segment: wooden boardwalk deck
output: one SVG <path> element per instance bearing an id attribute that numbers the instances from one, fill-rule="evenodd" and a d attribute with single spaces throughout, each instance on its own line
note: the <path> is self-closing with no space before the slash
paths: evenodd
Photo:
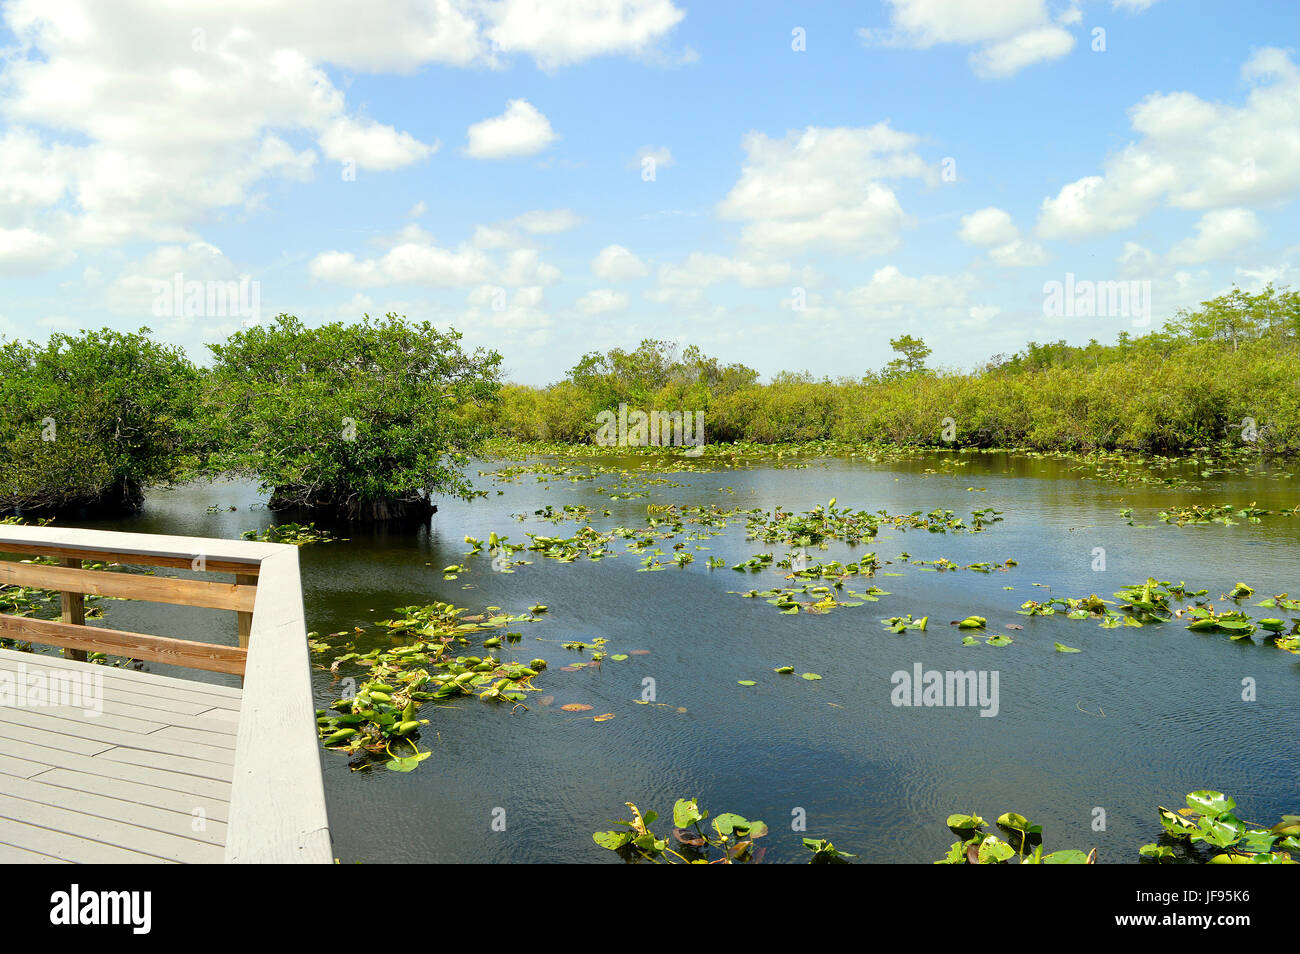
<path id="1" fill-rule="evenodd" d="M 55 687 L 40 704 L 0 704 L 0 862 L 219 863 L 223 859 L 230 802 L 237 726 L 242 690 L 27 653 L 0 650 L 0 684 L 11 685 L 20 701 L 27 685 Z"/>
<path id="2" fill-rule="evenodd" d="M 47 563 L 0 559 L 0 584 L 54 588 L 62 593 L 62 622 L 0 614 L 0 636 L 64 648 L 65 656 L 0 649 L 0 863 L 331 863 L 332 851 L 322 783 L 296 547 L 283 545 L 60 528 L 0 525 L 0 552 L 46 559 Z M 236 611 L 238 648 L 86 626 L 80 594 L 88 593 Z M 87 650 L 241 675 L 243 689 L 80 661 Z M 81 569 L 82 559 L 233 574 L 234 584 Z"/>

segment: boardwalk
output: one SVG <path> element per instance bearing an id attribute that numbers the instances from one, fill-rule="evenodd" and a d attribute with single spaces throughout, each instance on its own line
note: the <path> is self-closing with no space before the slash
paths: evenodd
<path id="1" fill-rule="evenodd" d="M 29 554 L 29 563 L 0 559 L 0 582 L 63 587 L 63 622 L 0 615 L 0 635 L 65 647 L 66 656 L 0 649 L 0 863 L 100 863 L 331 862 L 312 702 L 296 548 L 266 544 L 61 529 L 0 526 L 0 553 Z M 86 592 L 237 610 L 239 646 L 220 646 L 85 626 L 79 596 Z M 243 675 L 243 689 L 78 661 L 87 649 L 120 654 L 126 649 L 136 658 Z M 79 569 L 81 558 L 155 566 L 194 566 L 198 553 L 207 572 L 235 573 L 235 584 Z M 30 562 L 30 556 L 63 561 L 62 567 Z"/>
<path id="2" fill-rule="evenodd" d="M 0 649 L 0 681 L 12 676 L 15 685 L 101 685 L 92 706 L 0 706 L 0 862 L 220 862 L 224 855 L 241 690 Z"/>

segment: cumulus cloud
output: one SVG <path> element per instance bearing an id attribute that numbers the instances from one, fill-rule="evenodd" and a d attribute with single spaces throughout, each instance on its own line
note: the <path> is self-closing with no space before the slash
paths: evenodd
<path id="1" fill-rule="evenodd" d="M 1252 244 L 1263 237 L 1264 231 L 1254 212 L 1239 207 L 1208 212 L 1196 224 L 1196 234 L 1175 244 L 1168 255 L 1172 264 L 1197 264 L 1228 258 L 1245 246 Z"/>
<path id="2" fill-rule="evenodd" d="M 781 254 L 817 246 L 869 255 L 889 251 L 898 246 L 900 230 L 910 222 L 893 191 L 881 180 L 908 178 L 936 181 L 937 174 L 911 148 L 919 142 L 919 137 L 892 129 L 886 121 L 867 128 L 808 128 L 776 140 L 761 133 L 749 133 L 742 142 L 746 157 L 739 180 L 717 208 L 723 218 L 744 222 L 740 241 L 758 255 Z"/>
<path id="3" fill-rule="evenodd" d="M 758 262 L 709 253 L 693 252 L 680 264 L 666 264 L 660 267 L 658 279 L 661 286 L 678 287 L 703 287 L 733 280 L 745 287 L 760 287 L 776 285 L 790 281 L 793 271 L 789 264 L 780 262 Z"/>
<path id="4" fill-rule="evenodd" d="M 610 280 L 625 280 L 643 277 L 649 273 L 649 267 L 629 250 L 621 245 L 614 244 L 606 247 L 596 256 L 591 265 L 592 272 L 598 276 Z"/>
<path id="5" fill-rule="evenodd" d="M 629 299 L 627 295 L 610 289 L 596 289 L 581 297 L 577 302 L 578 309 L 585 314 L 591 316 L 621 310 L 627 307 Z"/>
<path id="6" fill-rule="evenodd" d="M 959 235 L 966 243 L 987 248 L 990 261 L 1002 267 L 1025 267 L 1043 264 L 1048 258 L 1046 251 L 1038 243 L 1022 239 L 1009 214 L 1003 210 L 995 207 L 987 207 L 962 217 Z"/>
<path id="7" fill-rule="evenodd" d="M 470 126 L 467 132 L 468 144 L 465 150 L 469 156 L 482 159 L 497 159 L 529 156 L 540 152 L 558 138 L 546 117 L 526 100 L 518 99 L 508 101 L 506 112 L 500 116 L 487 119 Z"/>
<path id="8" fill-rule="evenodd" d="M 653 49 L 686 15 L 669 0 L 610 0 L 594 3 L 589 0 L 502 0 L 485 8 L 491 23 L 485 33 L 495 49 L 508 53 L 524 53 L 533 57 L 544 70 L 551 70 L 605 54 L 644 54 Z"/>
<path id="9" fill-rule="evenodd" d="M 497 271 L 482 250 L 467 246 L 452 250 L 421 243 L 404 243 L 396 246 L 379 258 L 359 259 L 351 252 L 330 251 L 319 254 L 309 264 L 309 274 L 324 281 L 355 287 L 373 287 L 396 284 L 412 284 L 443 287 L 453 287 L 488 281 Z"/>
<path id="10" fill-rule="evenodd" d="M 1063 186 L 1056 196 L 1043 199 L 1036 231 L 1043 238 L 1078 237 L 1130 228 L 1156 207 L 1207 209 L 1286 201 L 1300 195 L 1300 73 L 1288 52 L 1270 48 L 1257 51 L 1243 67 L 1243 78 L 1255 84 L 1241 106 L 1206 101 L 1189 92 L 1153 93 L 1129 110 L 1131 125 L 1138 138 L 1104 162 L 1102 173 L 1086 176 Z"/>
<path id="11" fill-rule="evenodd" d="M 945 44 L 979 47 L 968 57 L 972 68 L 981 77 L 1007 77 L 1032 64 L 1060 58 L 1070 52 L 1075 42 L 1074 36 L 1063 26 L 1076 25 L 1080 18 L 1077 8 L 1068 8 L 1054 23 L 1045 0 L 1000 0 L 975 3 L 968 0 L 888 0 L 890 7 L 890 27 L 885 29 L 863 29 L 858 32 L 868 44 L 923 49 Z"/>
<path id="12" fill-rule="evenodd" d="M 552 67 L 603 55 L 648 52 L 684 15 L 667 0 L 558 0 L 544 4 L 522 0 L 482 3 L 453 0 L 317 0 L 308 16 L 296 0 L 260 0 L 256 3 L 137 3 L 124 10 L 95 0 L 9 0 L 1 14 L 12 41 L 0 68 L 0 112 L 7 128 L 0 136 L 0 228 L 23 229 L 55 239 L 55 260 L 68 249 L 142 241 L 175 244 L 198 240 L 198 228 L 225 210 L 244 212 L 257 207 L 267 180 L 307 180 L 325 160 L 376 172 L 408 167 L 431 157 L 439 146 L 416 130 L 358 113 L 332 71 L 411 74 L 430 64 L 454 67 L 494 66 L 517 54 Z M 513 154 L 554 138 L 544 117 L 521 105 L 474 139 L 484 154 Z M 30 254 L 40 242 L 23 233 L 9 238 L 11 260 Z"/>
<path id="13" fill-rule="evenodd" d="M 905 275 L 895 266 L 886 266 L 877 270 L 868 283 L 839 294 L 839 301 L 863 317 L 876 318 L 895 318 L 918 311 L 963 311 L 975 280 L 968 274 L 911 276 Z"/>

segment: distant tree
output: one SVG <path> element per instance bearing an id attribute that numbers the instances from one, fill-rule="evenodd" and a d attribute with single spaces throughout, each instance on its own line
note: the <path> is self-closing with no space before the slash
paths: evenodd
<path id="1" fill-rule="evenodd" d="M 271 510 L 302 509 L 340 518 L 370 521 L 427 519 L 435 492 L 468 499 L 473 486 L 461 469 L 486 435 L 481 408 L 497 400 L 501 356 L 493 351 L 463 352 L 457 331 L 440 332 L 427 322 L 414 324 L 389 313 L 385 318 L 347 325 L 337 322 L 310 330 L 293 316 L 281 315 L 271 324 L 241 330 L 220 345 L 208 345 L 214 356 L 207 420 L 215 447 L 209 469 L 249 473 L 271 492 Z"/>
<path id="2" fill-rule="evenodd" d="M 924 361 L 933 352 L 922 339 L 906 334 L 890 340 L 891 348 L 901 356 L 888 362 L 882 373 L 886 377 L 896 377 L 927 372 Z"/>
<path id="3" fill-rule="evenodd" d="M 147 327 L 134 334 L 105 329 L 71 335 L 56 333 L 45 343 L 11 341 L 0 345 L 0 512 L 15 509 L 40 512 L 88 511 L 109 514 L 134 511 L 142 505 L 145 487 L 182 478 L 191 464 L 192 416 L 201 375 L 179 348 L 154 341 Z"/>

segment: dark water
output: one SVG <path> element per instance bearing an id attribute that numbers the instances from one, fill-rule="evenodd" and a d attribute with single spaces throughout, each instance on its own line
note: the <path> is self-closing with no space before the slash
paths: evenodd
<path id="1" fill-rule="evenodd" d="M 734 811 L 769 823 L 768 861 L 806 860 L 792 818 L 806 814 L 808 832 L 872 862 L 930 862 L 954 840 L 942 822 L 950 812 L 1019 812 L 1044 826 L 1046 849 L 1098 847 L 1101 862 L 1133 862 L 1139 845 L 1157 839 L 1156 805 L 1180 806 L 1187 791 L 1209 787 L 1235 795 L 1240 817 L 1267 824 L 1298 808 L 1300 657 L 1263 645 L 1189 632 L 1181 623 L 1104 630 L 1091 621 L 1017 616 L 1022 601 L 1058 596 L 1103 595 L 1151 576 L 1221 593 L 1242 579 L 1263 596 L 1299 589 L 1300 517 L 1266 517 L 1260 525 L 1174 527 L 1158 523 L 1156 511 L 1172 505 L 1223 503 L 1287 509 L 1300 502 L 1295 477 L 1254 475 L 1197 480 L 1200 489 L 1132 488 L 1081 478 L 1060 461 L 966 454 L 963 467 L 936 474 L 938 456 L 887 465 L 840 458 L 801 469 L 764 468 L 670 475 L 679 487 L 653 486 L 649 498 L 610 501 L 614 480 L 497 483 L 479 478 L 490 496 L 470 503 L 443 501 L 430 527 L 411 533 L 349 531 L 350 542 L 305 547 L 301 554 L 308 627 L 322 634 L 372 625 L 400 606 L 444 600 L 475 612 L 490 604 L 516 614 L 539 602 L 551 609 L 505 657 L 551 660 L 524 712 L 467 699 L 433 710 L 420 744 L 434 753 L 415 773 L 350 772 L 345 756 L 321 752 L 336 853 L 345 862 L 617 861 L 590 836 L 626 813 L 625 800 L 667 814 L 678 796 L 696 796 L 710 812 Z M 616 537 L 617 558 L 563 564 L 539 557 L 511 574 L 494 573 L 487 555 L 465 559 L 464 535 L 570 536 L 583 524 L 510 516 L 574 502 L 613 512 L 592 521 L 597 528 L 644 525 L 647 503 L 808 509 L 835 496 L 839 506 L 896 512 L 995 507 L 1005 520 L 975 535 L 884 530 L 872 545 L 810 550 L 812 560 L 852 560 L 868 549 L 896 563 L 871 582 L 892 592 L 878 602 L 821 615 L 781 616 L 773 606 L 726 592 L 782 585 L 781 570 L 735 573 L 729 566 L 762 551 L 786 555 L 787 547 L 746 542 L 743 518 L 703 544 L 691 566 L 647 573 Z M 226 482 L 153 492 L 141 517 L 103 525 L 125 530 L 225 537 L 272 522 L 252 485 Z M 891 705 L 891 673 L 925 669 L 998 671 L 999 712 L 987 719 L 974 708 L 910 708 Z M 224 613 L 112 602 L 106 625 L 231 643 L 234 619 Z M 610 653 L 650 652 L 570 674 L 557 669 L 574 657 L 558 641 L 606 636 Z M 950 619 L 986 615 L 990 630 L 1015 636 L 1009 648 L 965 647 Z M 916 559 L 1020 564 L 1007 573 L 926 572 L 898 560 L 904 550 Z M 908 613 L 930 616 L 929 632 L 889 633 L 879 619 Z M 314 675 L 318 706 L 338 697 L 323 669 Z M 824 675 L 819 683 L 771 672 L 785 664 Z M 464 561 L 470 572 L 445 583 L 441 567 Z M 637 705 L 649 677 L 661 706 Z M 1117 512 L 1127 506 L 1150 529 L 1129 526 Z M 569 701 L 595 706 L 583 715 L 558 710 Z M 1257 702 L 1241 700 L 1246 678 L 1257 683 Z M 1097 547 L 1105 548 L 1106 570 L 1093 570 Z M 1056 640 L 1084 651 L 1068 655 L 1053 651 Z M 728 567 L 708 570 L 706 557 L 720 555 Z M 210 503 L 239 509 L 207 515 Z"/>

